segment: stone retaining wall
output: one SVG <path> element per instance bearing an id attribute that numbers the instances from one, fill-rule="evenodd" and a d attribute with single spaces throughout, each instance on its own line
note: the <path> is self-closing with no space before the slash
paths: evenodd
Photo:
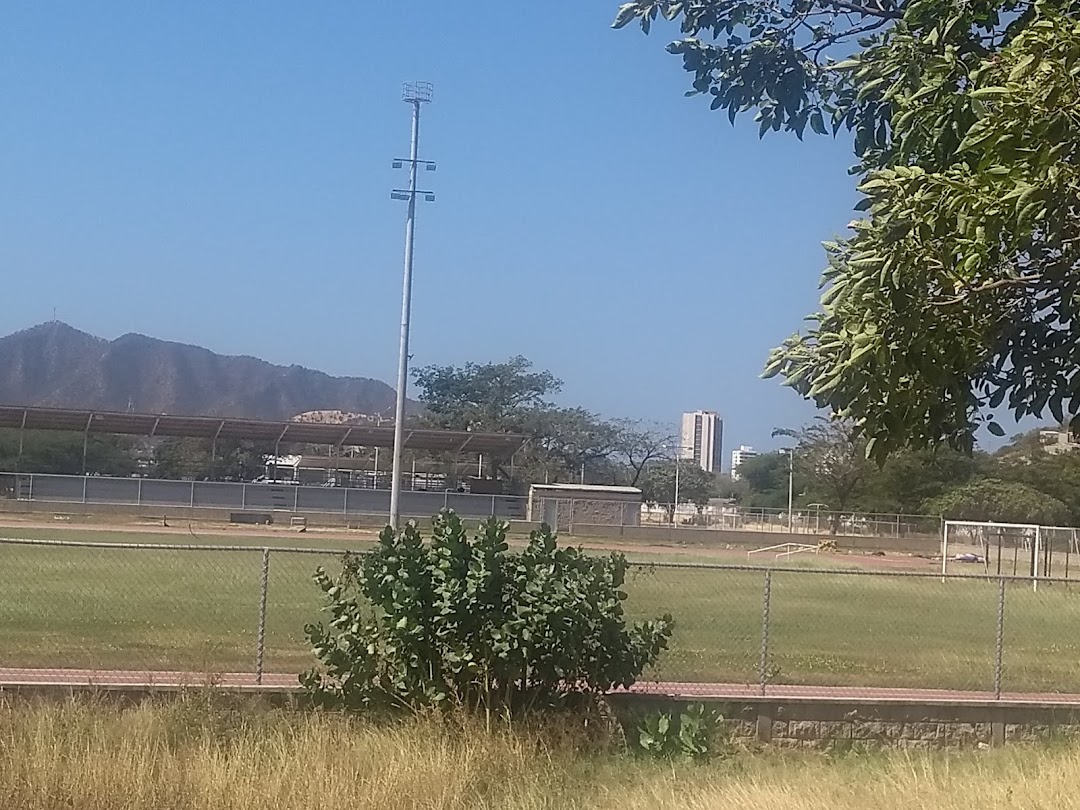
<path id="1" fill-rule="evenodd" d="M 615 699 L 629 712 L 639 714 L 651 711 L 675 711 L 686 703 L 702 702 L 722 714 L 725 728 L 736 739 L 771 744 L 782 748 L 843 749 L 898 747 L 909 749 L 990 747 L 1012 742 L 1032 742 L 1055 737 L 1080 736 L 1080 705 L 983 701 L 974 702 L 795 699 L 781 700 L 675 700 L 634 695 Z"/>

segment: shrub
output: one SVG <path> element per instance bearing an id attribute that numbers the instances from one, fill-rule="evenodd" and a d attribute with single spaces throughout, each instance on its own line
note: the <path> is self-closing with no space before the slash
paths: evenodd
<path id="1" fill-rule="evenodd" d="M 511 554 L 505 541 L 507 525 L 492 518 L 470 537 L 456 514 L 446 511 L 434 520 L 431 542 L 426 545 L 413 522 L 398 533 L 386 528 L 372 553 L 347 557 L 337 579 L 319 569 L 314 579 L 328 598 L 329 625 L 309 625 L 305 631 L 323 668 L 302 675 L 302 682 L 319 705 L 350 709 L 400 707 L 409 709 L 462 707 L 515 713 L 562 704 L 569 695 L 596 697 L 617 686 L 630 686 L 666 647 L 672 628 L 671 616 L 628 625 L 624 613 L 626 561 L 622 555 L 590 556 L 579 549 L 560 548 L 547 525 L 532 533 L 524 551 Z"/>
<path id="2" fill-rule="evenodd" d="M 703 704 L 692 704 L 676 715 L 667 712 L 650 714 L 643 719 L 638 729 L 637 740 L 639 749 L 648 755 L 659 758 L 681 758 L 703 760 L 721 753 L 723 748 L 719 741 L 722 718 L 718 713 L 706 709 Z"/>

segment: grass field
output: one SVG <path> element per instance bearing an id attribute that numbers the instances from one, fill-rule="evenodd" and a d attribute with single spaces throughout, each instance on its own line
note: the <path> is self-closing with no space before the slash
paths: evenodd
<path id="1" fill-rule="evenodd" d="M 740 752 L 721 760 L 698 765 L 647 761 L 615 748 L 584 747 L 571 730 L 515 731 L 416 720 L 380 727 L 325 714 L 290 714 L 243 706 L 226 710 L 191 701 L 143 705 L 125 709 L 82 703 L 0 703 L 0 807 L 27 810 L 305 810 L 312 808 L 470 810 L 860 810 L 867 807 L 966 810 L 973 808 L 1049 808 L 1064 810 L 1080 807 L 1080 746 L 1065 744 L 966 753 L 826 755 Z"/>
<path id="2" fill-rule="evenodd" d="M 2 536 L 121 542 L 251 545 L 252 551 L 199 551 L 52 547 L 0 544 L 0 667 L 163 669 L 199 672 L 251 671 L 255 664 L 262 546 L 309 545 L 332 548 L 361 547 L 366 538 L 334 538 L 289 534 L 272 538 L 181 534 L 10 528 L 0 530 Z M 773 682 L 866 687 L 885 686 L 990 690 L 993 682 L 998 585 L 983 580 L 941 583 L 938 579 L 828 574 L 790 568 L 773 571 L 769 663 Z M 652 676 L 664 680 L 757 683 L 760 660 L 764 575 L 757 571 L 675 568 L 644 564 L 634 568 L 628 585 L 630 614 L 644 618 L 669 611 L 678 622 L 672 646 Z M 1035 595 L 1026 583 L 1007 587 L 1003 686 L 1006 691 L 1080 692 L 1080 587 L 1045 586 Z M 302 625 L 319 617 L 320 596 L 309 579 L 317 565 L 337 566 L 334 555 L 271 553 L 267 610 L 266 671 L 298 672 L 314 663 L 303 640 Z"/>

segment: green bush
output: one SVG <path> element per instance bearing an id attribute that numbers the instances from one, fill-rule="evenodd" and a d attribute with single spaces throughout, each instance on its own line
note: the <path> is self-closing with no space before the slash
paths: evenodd
<path id="1" fill-rule="evenodd" d="M 426 545 L 412 522 L 398 533 L 386 528 L 372 553 L 347 557 L 340 576 L 333 578 L 320 568 L 314 579 L 328 598 L 329 625 L 309 625 L 305 630 L 322 667 L 301 677 L 317 704 L 345 709 L 457 707 L 522 713 L 536 708 L 564 705 L 568 696 L 596 697 L 616 686 L 630 686 L 666 647 L 672 628 L 671 616 L 628 625 L 624 615 L 624 582 L 627 565 L 622 555 L 591 556 L 578 549 L 557 547 L 556 538 L 546 526 L 532 533 L 524 551 L 511 554 L 505 541 L 507 525 L 492 518 L 470 537 L 456 514 L 447 511 L 434 520 L 431 542 Z"/>
<path id="2" fill-rule="evenodd" d="M 637 742 L 640 751 L 656 758 L 679 758 L 704 760 L 722 752 L 723 746 L 718 743 L 722 718 L 718 713 L 706 709 L 703 704 L 692 704 L 676 715 L 666 712 L 650 714 L 643 719 L 638 729 Z"/>

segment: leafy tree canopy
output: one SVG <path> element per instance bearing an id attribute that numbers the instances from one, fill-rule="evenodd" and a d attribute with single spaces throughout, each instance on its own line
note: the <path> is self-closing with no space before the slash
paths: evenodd
<path id="1" fill-rule="evenodd" d="M 72 475 L 85 473 L 126 477 L 136 471 L 137 467 L 135 444 L 130 437 L 92 434 L 85 441 L 85 469 L 84 464 L 84 436 L 80 433 L 8 429 L 0 430 L 0 470 Z"/>
<path id="2" fill-rule="evenodd" d="M 693 75 L 693 92 L 705 94 L 733 120 L 742 112 L 755 111 L 762 131 L 853 132 L 864 217 L 850 224 L 854 235 L 826 244 L 828 259 L 821 309 L 805 334 L 795 335 L 771 354 L 766 370 L 818 404 L 854 421 L 867 439 L 867 452 L 880 460 L 895 449 L 945 443 L 970 452 L 980 423 L 1003 435 L 987 413 L 1004 405 L 1017 417 L 1049 411 L 1059 422 L 1080 410 L 1080 191 L 1080 25 L 1077 4 L 1004 0 L 778 0 L 637 0 L 620 8 L 616 27 L 638 20 L 646 33 L 659 15 L 679 22 L 685 37 L 669 46 Z"/>
<path id="3" fill-rule="evenodd" d="M 1059 500 L 1022 483 L 1002 481 L 995 479 L 977 479 L 951 490 L 928 501 L 924 506 L 925 512 L 957 520 L 985 520 L 1016 523 L 1035 523 L 1045 525 L 1058 525 L 1067 521 L 1070 515 L 1068 507 Z"/>
<path id="4" fill-rule="evenodd" d="M 776 509 L 787 508 L 788 495 L 789 458 L 787 453 L 763 453 L 745 460 L 738 469 L 740 480 L 746 487 L 746 492 L 740 501 L 743 506 Z M 803 483 L 800 479 L 795 488 L 797 493 L 802 491 Z"/>
<path id="5" fill-rule="evenodd" d="M 799 430 L 776 430 L 773 435 L 793 437 L 797 443 L 794 455 L 795 468 L 802 483 L 802 497 L 804 501 L 823 504 L 838 515 L 853 508 L 864 489 L 873 470 L 873 464 L 866 459 L 866 444 L 853 422 L 819 417 Z"/>
<path id="6" fill-rule="evenodd" d="M 693 461 L 683 460 L 667 460 L 650 466 L 641 482 L 643 497 L 646 503 L 671 505 L 675 504 L 677 488 L 679 503 L 692 503 L 699 507 L 705 507 L 717 491 L 716 476 L 704 470 Z M 676 464 L 679 468 L 676 477 Z"/>
<path id="7" fill-rule="evenodd" d="M 427 366 L 413 372 L 425 410 L 422 419 L 431 426 L 448 429 L 519 433 L 529 438 L 527 444 L 515 458 L 515 472 L 528 481 L 552 482 L 585 480 L 595 483 L 638 485 L 647 467 L 665 453 L 671 434 L 662 427 L 628 419 L 607 420 L 581 407 L 559 407 L 550 399 L 560 391 L 563 383 L 548 370 L 535 370 L 531 361 L 518 355 L 504 362 L 456 366 Z"/>

